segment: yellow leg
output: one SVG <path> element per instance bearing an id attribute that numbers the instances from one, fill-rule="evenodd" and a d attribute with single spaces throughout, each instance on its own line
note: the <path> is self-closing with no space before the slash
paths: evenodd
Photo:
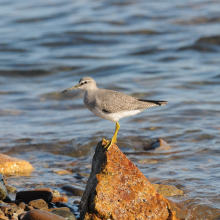
<path id="1" fill-rule="evenodd" d="M 116 127 L 115 132 L 110 142 L 108 140 L 107 143 L 104 147 L 103 150 L 104 150 L 108 151 L 110 147 L 111 147 L 113 143 L 117 143 L 117 134 L 120 127 L 119 123 L 117 121 L 116 123 Z"/>

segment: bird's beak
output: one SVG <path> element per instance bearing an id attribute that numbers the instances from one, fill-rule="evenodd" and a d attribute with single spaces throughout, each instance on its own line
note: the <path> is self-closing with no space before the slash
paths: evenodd
<path id="1" fill-rule="evenodd" d="M 80 87 L 80 85 L 78 84 L 74 86 L 63 91 L 61 92 L 64 93 L 75 89 L 79 89 Z"/>

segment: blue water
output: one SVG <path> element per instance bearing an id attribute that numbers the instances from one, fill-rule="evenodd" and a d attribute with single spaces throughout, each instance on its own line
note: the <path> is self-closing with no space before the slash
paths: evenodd
<path id="1" fill-rule="evenodd" d="M 95 147 L 102 137 L 110 139 L 114 132 L 115 125 L 111 122 L 96 117 L 82 104 L 83 91 L 77 91 L 61 94 L 61 91 L 78 83 L 79 79 L 85 76 L 91 76 L 97 81 L 98 87 L 116 90 L 131 95 L 143 98 L 170 101 L 165 107 L 149 109 L 135 116 L 125 118 L 120 121 L 121 127 L 118 136 L 118 145 L 152 182 L 175 185 L 184 191 L 185 196 L 172 198 L 187 210 L 186 219 L 220 219 L 220 119 L 220 72 L 219 68 L 220 58 L 220 19 L 219 12 L 220 2 L 207 0 L 177 1 L 94 1 L 89 0 L 77 1 L 59 0 L 41 1 L 30 1 L 0 0 L 0 148 L 2 153 L 28 160 L 37 168 L 29 177 L 10 177 L 9 181 L 20 189 L 40 184 L 58 187 L 67 183 L 75 183 L 84 187 L 86 182 L 73 177 L 78 173 L 89 174 L 91 162 Z M 170 145 L 172 149 L 157 151 L 145 151 L 143 147 L 161 137 Z M 58 168 L 69 169 L 74 175 L 61 176 L 52 171 Z"/>

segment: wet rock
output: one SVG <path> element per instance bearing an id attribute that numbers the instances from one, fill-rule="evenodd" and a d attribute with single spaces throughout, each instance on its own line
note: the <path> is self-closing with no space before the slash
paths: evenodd
<path id="1" fill-rule="evenodd" d="M 88 220 L 94 219 L 99 220 L 115 219 L 119 220 L 138 219 L 156 219 L 161 220 L 166 219 L 172 220 L 177 219 L 174 211 L 172 211 L 168 202 L 163 196 L 158 194 L 151 183 L 147 179 L 139 170 L 119 149 L 115 144 L 107 152 L 103 152 L 102 147 L 102 143 L 100 142 L 97 147 L 92 162 L 92 170 L 84 193 L 81 200 L 80 207 L 81 218 L 79 219 Z"/>
<path id="2" fill-rule="evenodd" d="M 55 210 L 63 210 L 70 211 L 70 209 L 66 207 L 62 207 L 60 208 L 55 208 L 49 209 L 46 211 L 51 212 Z"/>
<path id="3" fill-rule="evenodd" d="M 189 46 L 183 47 L 179 49 L 180 51 L 183 50 L 195 50 L 201 52 L 217 52 L 219 51 L 220 41 L 220 35 L 215 35 L 217 36 L 213 36 L 203 37 L 199 38 L 194 44 Z"/>
<path id="4" fill-rule="evenodd" d="M 65 218 L 62 218 L 62 217 L 46 211 L 42 210 L 32 210 L 28 212 L 27 212 L 23 218 L 22 220 L 65 220 Z"/>
<path id="5" fill-rule="evenodd" d="M 76 220 L 76 218 L 74 214 L 70 212 L 65 210 L 59 209 L 60 210 L 55 210 L 51 212 L 62 217 L 66 219 L 67 220 Z"/>
<path id="6" fill-rule="evenodd" d="M 25 210 L 26 205 L 24 204 L 26 203 L 23 202 L 19 203 L 18 207 L 24 210 Z"/>
<path id="7" fill-rule="evenodd" d="M 169 185 L 156 184 L 152 184 L 156 190 L 159 194 L 164 196 L 165 197 L 175 196 L 182 195 L 184 194 L 182 190 L 177 189 L 175 186 Z"/>
<path id="8" fill-rule="evenodd" d="M 9 197 L 6 187 L 3 177 L 3 176 L 0 172 L 0 200 L 5 201 L 6 201 L 10 202 L 11 200 Z"/>
<path id="9" fill-rule="evenodd" d="M 53 172 L 58 174 L 61 175 L 72 175 L 72 172 L 68 171 L 69 170 L 60 169 L 56 168 L 58 169 L 54 169 Z"/>
<path id="10" fill-rule="evenodd" d="M 147 151 L 152 150 L 158 151 L 163 150 L 167 150 L 171 149 L 170 145 L 164 140 L 160 138 L 158 140 L 150 144 L 146 144 L 143 148 L 145 148 L 143 149 Z"/>
<path id="11" fill-rule="evenodd" d="M 0 209 L 0 220 L 9 220 L 9 218 L 5 216 L 5 215 Z"/>
<path id="12" fill-rule="evenodd" d="M 69 193 L 71 193 L 71 195 L 76 196 L 82 196 L 84 192 L 84 189 L 78 186 L 72 185 L 65 185 L 61 188 L 64 190 L 68 192 Z"/>
<path id="13" fill-rule="evenodd" d="M 9 193 L 13 193 L 17 192 L 17 191 L 16 187 L 11 186 L 7 185 L 6 186 L 7 192 Z"/>
<path id="14" fill-rule="evenodd" d="M 61 202 L 67 203 L 68 202 L 68 198 L 65 196 L 59 196 L 57 197 L 53 196 L 52 201 L 52 203 Z"/>
<path id="15" fill-rule="evenodd" d="M 59 197 L 60 195 L 59 191 L 55 190 L 52 191 L 53 197 Z"/>
<path id="16" fill-rule="evenodd" d="M 67 203 L 58 202 L 57 201 L 55 205 L 58 207 L 65 207 L 69 208 L 70 211 L 74 213 L 78 211 L 78 208 L 75 206 L 73 206 Z"/>
<path id="17" fill-rule="evenodd" d="M 32 171 L 34 169 L 30 163 L 24 160 L 19 159 L 2 154 L 0 154 L 0 172 L 3 174 L 11 175 L 17 173 L 28 173 Z"/>
<path id="18" fill-rule="evenodd" d="M 191 213 L 192 215 L 190 208 L 189 210 L 184 202 L 175 203 L 169 200 L 169 203 L 173 211 L 174 210 L 176 212 L 176 216 L 180 219 L 182 220 L 185 219 L 189 219 L 189 216 L 192 217 Z M 194 219 L 199 219 L 200 218 L 196 218 Z M 191 218 L 193 219 L 195 218 Z"/>
<path id="19" fill-rule="evenodd" d="M 52 190 L 48 188 L 44 188 L 46 189 L 38 189 L 27 191 L 23 191 L 17 192 L 16 196 L 16 200 L 21 200 L 26 203 L 28 204 L 29 202 L 33 200 L 42 199 L 46 202 L 48 203 L 52 201 L 52 196 L 53 198 L 52 191 Z"/>
<path id="20" fill-rule="evenodd" d="M 201 44 L 209 44 L 220 45 L 220 35 L 215 35 L 217 36 L 202 37 L 195 42 L 198 44 L 200 43 Z"/>
<path id="21" fill-rule="evenodd" d="M 25 211 L 29 211 L 34 209 L 34 207 L 26 205 L 25 207 Z"/>
<path id="22" fill-rule="evenodd" d="M 46 210 L 48 209 L 48 206 L 46 202 L 42 199 L 36 199 L 38 200 L 34 200 L 30 201 L 28 205 L 34 207 L 35 209 L 39 209 Z"/>
<path id="23" fill-rule="evenodd" d="M 5 204 L 1 203 L 0 204 L 0 209 L 3 213 L 7 213 L 10 208 L 10 205 Z"/>
<path id="24" fill-rule="evenodd" d="M 6 204 L 0 203 L 0 209 L 5 215 L 11 219 L 18 218 L 16 217 L 24 212 L 24 210 L 19 207 L 18 207 L 14 204 Z M 14 216 L 13 218 L 11 217 Z"/>

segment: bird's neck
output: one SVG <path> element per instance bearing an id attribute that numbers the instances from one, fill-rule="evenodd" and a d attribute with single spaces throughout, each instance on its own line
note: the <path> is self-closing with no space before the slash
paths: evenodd
<path id="1" fill-rule="evenodd" d="M 87 92 L 96 91 L 98 90 L 98 87 L 95 85 L 92 85 L 92 86 L 86 89 L 83 89 Z"/>

